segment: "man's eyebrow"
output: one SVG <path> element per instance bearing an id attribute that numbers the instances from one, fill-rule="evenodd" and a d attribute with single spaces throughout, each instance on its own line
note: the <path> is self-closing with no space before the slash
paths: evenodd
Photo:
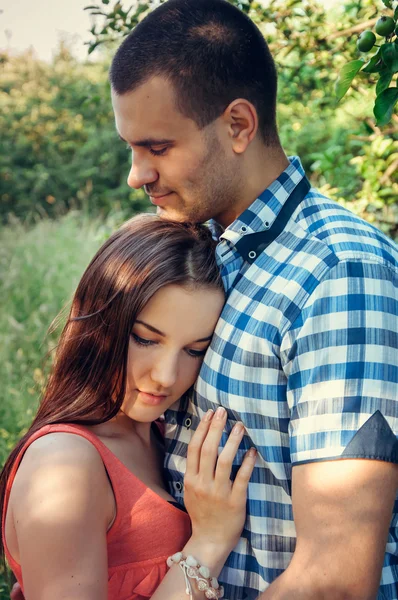
<path id="1" fill-rule="evenodd" d="M 130 145 L 130 146 L 143 147 L 148 147 L 162 145 L 170 144 L 174 142 L 174 140 L 168 139 L 161 139 L 149 138 L 141 140 L 131 141 L 127 142 L 129 141 L 125 140 L 119 133 L 119 138 L 124 142 Z"/>
<path id="2" fill-rule="evenodd" d="M 165 334 L 159 330 L 152 326 L 138 319 L 134 322 L 142 325 L 151 331 L 162 336 L 163 337 L 165 337 Z M 212 339 L 212 335 L 210 335 L 210 336 L 196 340 L 192 343 L 206 342 L 211 340 Z"/>

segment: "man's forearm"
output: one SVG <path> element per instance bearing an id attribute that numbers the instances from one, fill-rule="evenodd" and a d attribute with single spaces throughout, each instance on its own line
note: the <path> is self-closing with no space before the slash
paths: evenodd
<path id="1" fill-rule="evenodd" d="M 288 569 L 271 584 L 258 598 L 258 600 L 293 600 L 376 600 L 377 594 L 365 589 L 358 589 L 357 583 L 346 583 L 343 581 L 331 581 L 327 572 L 313 576 L 315 573 L 295 573 L 289 566 Z"/>
<path id="2" fill-rule="evenodd" d="M 294 597 L 295 600 L 319 600 L 319 596 L 315 596 L 315 591 L 307 590 L 308 591 L 303 590 L 303 585 L 296 576 L 296 585 L 294 582 L 294 577 L 287 569 L 283 574 L 276 579 L 258 599 L 259 600 L 290 600 Z M 303 595 L 305 591 L 305 595 Z"/>

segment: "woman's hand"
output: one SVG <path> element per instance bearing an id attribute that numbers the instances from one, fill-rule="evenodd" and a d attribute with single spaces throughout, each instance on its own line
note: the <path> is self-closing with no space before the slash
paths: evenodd
<path id="1" fill-rule="evenodd" d="M 246 516 L 246 503 L 248 483 L 252 474 L 256 459 L 256 452 L 253 448 L 247 453 L 233 483 L 230 478 L 233 461 L 244 434 L 244 427 L 242 423 L 238 423 L 234 426 L 226 444 L 218 457 L 218 450 L 227 415 L 226 410 L 220 407 L 213 416 L 212 410 L 206 413 L 194 434 L 188 448 L 187 465 L 184 481 L 184 498 L 186 507 L 192 522 L 192 537 L 184 549 L 204 564 L 218 571 L 221 569 L 228 555 L 236 545 L 243 529 Z M 204 561 L 211 561 L 212 565 Z"/>

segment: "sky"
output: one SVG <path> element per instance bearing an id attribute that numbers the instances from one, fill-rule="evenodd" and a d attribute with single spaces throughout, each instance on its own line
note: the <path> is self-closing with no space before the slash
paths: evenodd
<path id="1" fill-rule="evenodd" d="M 37 56 L 44 60 L 50 60 L 62 36 L 73 41 L 74 54 L 80 58 L 85 58 L 87 54 L 87 47 L 83 44 L 90 39 L 89 30 L 91 26 L 89 12 L 83 10 L 84 6 L 97 3 L 86 0 L 0 0 L 0 48 L 7 48 L 13 51 L 20 52 L 32 46 Z"/>
<path id="2" fill-rule="evenodd" d="M 84 42 L 90 40 L 89 30 L 91 26 L 90 19 L 88 12 L 83 10 L 84 6 L 97 3 L 90 0 L 0 0 L 0 49 L 9 49 L 18 53 L 32 46 L 38 58 L 48 61 L 50 60 L 62 37 L 72 41 L 74 54 L 79 58 L 83 59 L 87 57 L 87 47 Z M 339 0 L 322 0 L 325 4 L 330 5 Z"/>

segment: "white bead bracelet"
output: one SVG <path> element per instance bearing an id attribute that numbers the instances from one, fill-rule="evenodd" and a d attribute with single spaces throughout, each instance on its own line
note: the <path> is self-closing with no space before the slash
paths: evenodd
<path id="1" fill-rule="evenodd" d="M 219 585 L 217 578 L 213 577 L 210 577 L 210 572 L 208 568 L 200 565 L 198 561 L 191 555 L 184 557 L 182 552 L 178 552 L 167 559 L 167 564 L 169 568 L 174 564 L 178 564 L 183 571 L 186 587 L 185 593 L 192 599 L 193 595 L 190 579 L 196 579 L 198 590 L 203 591 L 206 598 L 216 600 L 224 597 L 224 587 Z"/>

